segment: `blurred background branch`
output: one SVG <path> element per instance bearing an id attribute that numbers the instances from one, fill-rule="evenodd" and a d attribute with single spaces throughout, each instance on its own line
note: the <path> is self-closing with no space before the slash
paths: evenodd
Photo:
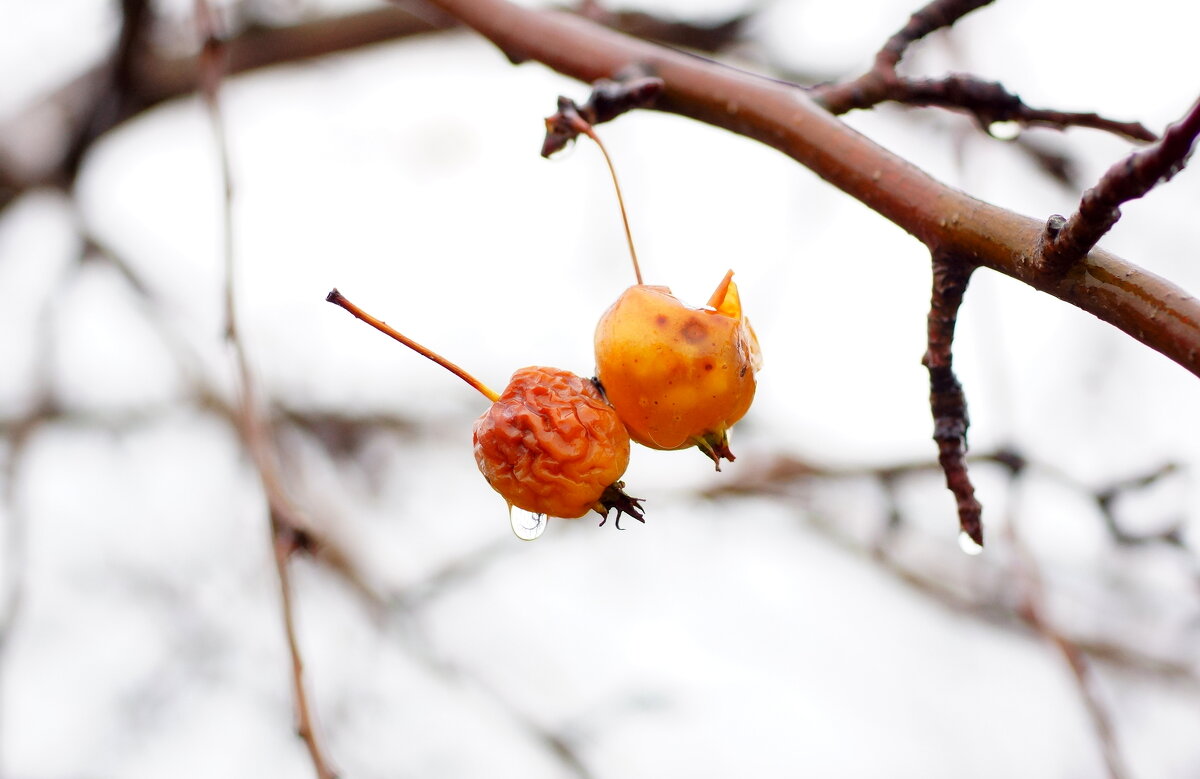
<path id="1" fill-rule="evenodd" d="M 352 134 L 345 146 L 372 148 L 370 167 L 390 170 L 380 212 L 340 214 L 341 184 L 277 175 L 280 186 L 325 203 L 316 220 L 256 177 L 244 129 L 273 112 L 239 100 L 237 74 L 460 28 L 454 16 L 416 2 L 325 16 L 302 4 L 232 3 L 215 6 L 229 33 L 171 42 L 159 4 L 124 0 L 110 53 L 87 71 L 3 120 L 0 142 L 0 231 L 11 231 L 52 187 L 70 259 L 38 268 L 44 281 L 0 277 L 33 310 L 6 340 L 29 344 L 31 368 L 0 411 L 4 587 L 0 605 L 0 775 L 54 777 L 94 773 L 256 776 L 284 771 L 371 776 L 465 776 L 512 764 L 529 776 L 639 776 L 781 765 L 771 745 L 873 731 L 893 767 L 908 757 L 886 738 L 949 740 L 916 711 L 967 709 L 979 752 L 942 755 L 943 776 L 981 775 L 1005 729 L 1024 727 L 1036 714 L 1003 707 L 993 680 L 1039 706 L 1070 771 L 1190 777 L 1199 763 L 1188 713 L 1199 698 L 1200 560 L 1195 549 L 1194 452 L 1157 428 L 1190 428 L 1194 377 L 1143 399 L 1120 346 L 1049 319 L 1035 337 L 1080 353 L 1079 388 L 1049 394 L 1085 408 L 1090 388 L 1128 383 L 1135 400 L 1087 418 L 1084 433 L 1128 419 L 1121 443 L 1107 450 L 1084 435 L 1046 445 L 1040 430 L 996 434 L 998 381 L 966 383 L 981 397 L 983 453 L 965 457 L 996 528 L 982 557 L 965 558 L 953 542 L 940 468 L 925 440 L 896 457 L 869 409 L 902 395 L 911 377 L 849 378 L 901 326 L 881 307 L 904 293 L 886 289 L 884 252 L 803 248 L 803 283 L 788 286 L 789 267 L 738 245 L 738 263 L 759 266 L 759 333 L 775 333 L 760 415 L 745 420 L 746 454 L 719 484 L 645 462 L 652 510 L 648 527 L 597 539 L 589 525 L 557 525 L 535 546 L 508 538 L 499 506 L 473 479 L 463 409 L 427 405 L 441 390 L 404 384 L 410 374 L 354 374 L 391 358 L 340 362 L 337 331 L 308 331 L 278 301 L 313 298 L 303 317 L 323 323 L 322 292 L 360 261 L 418 323 L 440 315 L 488 354 L 498 351 L 496 311 L 516 312 L 503 347 L 548 328 L 587 342 L 593 288 L 613 283 L 599 271 L 543 266 L 534 234 L 563 223 L 556 247 L 600 242 L 565 215 L 521 223 L 524 206 L 588 194 L 579 182 L 523 192 L 516 181 L 542 169 L 471 171 L 445 198 L 429 183 L 454 175 L 456 154 L 485 142 L 435 124 L 419 144 L 389 133 L 377 147 Z M 736 72 L 770 9 L 737 9 L 699 20 L 583 2 L 568 15 L 535 13 L 576 38 L 544 37 L 547 48 L 577 48 L 550 63 L 589 81 L 613 62 L 651 59 L 668 87 L 665 108 L 768 140 L 854 192 L 865 193 L 909 163 L 874 170 L 875 150 L 832 172 L 825 146 L 791 147 L 783 114 L 688 91 L 688 83 L 752 85 L 788 101 L 800 88 Z M 1191 311 L 1192 299 L 1102 252 L 1067 281 L 1049 281 L 1027 265 L 1040 223 L 981 207 L 947 223 L 864 197 L 930 244 L 962 237 L 963 265 L 976 259 L 1093 312 L 1139 298 L 1115 323 L 1196 371 L 1194 321 L 1158 322 L 1163 307 Z M 208 227 L 202 212 L 164 189 L 134 200 L 117 182 L 137 175 L 135 154 L 99 190 L 132 216 L 116 229 L 97 210 L 84 177 L 137 116 L 152 124 L 204 82 L 222 163 L 212 163 L 211 136 L 189 136 L 220 185 L 212 192 L 188 178 L 178 186 L 222 199 L 220 249 L 204 261 L 223 281 L 206 285 L 188 273 L 188 234 L 138 246 L 120 239 L 155 230 L 154 200 Z M 1005 87 L 967 75 L 911 80 L 895 70 L 984 3 L 942 2 L 918 10 L 862 76 L 804 88 L 818 105 L 836 113 L 870 105 L 889 123 L 884 102 L 947 107 L 978 121 L 1093 128 L 1145 142 L 1146 126 L 1080 112 L 1031 110 Z M 88 355 L 68 348 L 72 309 L 99 278 L 111 311 L 127 312 L 164 352 L 174 391 L 107 403 L 69 372 Z M 511 112 L 538 132 L 542 105 L 566 87 L 539 70 L 527 104 L 512 81 L 486 82 L 477 63 L 477 100 L 509 88 L 486 130 L 500 133 Z M 1053 179 L 1074 184 L 1108 154 L 1030 134 L 1015 139 Z M 795 221 L 794 179 L 772 190 L 737 165 L 725 189 L 769 215 Z M 369 221 L 434 235 L 444 256 L 413 248 L 364 250 L 352 242 Z M 322 220 L 336 229 L 308 290 L 288 286 L 305 262 L 290 238 Z M 1037 391 L 1037 369 L 971 342 L 956 352 L 956 370 L 978 373 L 976 352 Z M 373 71 L 369 80 L 413 117 L 436 109 L 391 81 L 452 66 Z M 655 169 L 653 113 L 612 126 L 638 125 L 643 135 L 621 140 L 632 172 Z M 997 774 L 1055 775 L 1056 761 L 1023 749 L 1005 753 Z M 802 198 L 808 240 L 837 209 L 820 183 Z M 373 405 L 352 394 L 323 399 L 319 385 L 383 385 L 403 403 Z M 829 415 L 847 440 L 866 429 L 868 444 L 848 459 L 813 430 Z M 142 342 L 104 335 L 135 355 L 129 383 L 154 383 Z M 828 302 L 819 331 L 785 328 L 783 316 Z M 684 56 L 605 36 L 591 22 L 692 51 Z M 916 376 L 915 428 L 897 435 L 926 440 L 928 386 Z M 832 775 L 861 759 L 848 747 L 833 766 L 810 754 L 786 757 Z M 705 179 L 721 182 L 720 140 L 702 135 Z M 853 401 L 853 413 L 804 400 L 825 383 Z M 513 59 L 537 55 L 535 27 L 501 43 Z M 918 371 L 927 285 L 919 279 L 911 364 Z M 855 290 L 811 276 L 851 262 L 859 267 Z M 750 246 L 761 226 L 729 205 L 728 227 Z M 28 250 L 0 252 L 0 275 L 39 265 Z M 1094 284 L 1102 273 L 1139 275 L 1110 298 Z M 675 240 L 727 227 L 691 213 Z M 700 251 L 680 249 L 676 275 L 709 261 Z M 814 358 L 812 343 L 842 341 L 835 363 Z M 434 172 L 422 180 L 391 154 L 398 148 Z M 486 250 L 457 250 L 458 232 L 486 235 Z M 686 199 L 695 179 L 663 177 L 674 199 Z M 319 356 L 320 370 L 280 372 L 308 352 Z M 525 139 L 486 159 L 510 161 L 533 148 Z M 1027 315 L 1006 308 L 992 326 L 1018 329 Z M 313 112 L 336 116 L 338 82 Z M 898 187 L 885 197 L 918 201 L 931 190 Z M 664 125 L 667 150 L 694 130 Z M 1037 406 L 1038 429 L 1066 412 Z M 434 224 L 436 211 L 455 212 L 456 230 Z M 83 327 L 104 334 L 117 325 L 96 316 Z M 1168 256 L 1163 244 L 1146 239 L 1137 252 Z M 287 214 L 284 229 L 266 227 L 268 210 Z M 503 223 L 521 222 L 511 255 Z M 438 44 L 471 46 L 466 36 L 446 34 Z M 1066 666 L 1040 677 L 1044 657 Z M 1005 229 L 964 239 L 978 224 Z M 296 713 L 304 748 L 285 724 Z M 1137 442 L 1168 440 L 1147 456 Z M 224 337 L 239 354 L 231 372 Z M 971 699 L 964 683 L 994 697 Z"/>

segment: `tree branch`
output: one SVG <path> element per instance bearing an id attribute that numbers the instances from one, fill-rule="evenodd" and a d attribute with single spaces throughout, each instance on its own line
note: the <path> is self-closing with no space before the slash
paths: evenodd
<path id="1" fill-rule="evenodd" d="M 226 337 L 234 352 L 239 389 L 238 429 L 257 469 L 266 499 L 275 568 L 280 590 L 285 635 L 291 663 L 291 675 L 298 734 L 307 748 L 317 779 L 336 779 L 336 775 L 326 754 L 316 726 L 303 673 L 303 661 L 295 625 L 295 611 L 289 565 L 296 552 L 314 550 L 315 539 L 308 531 L 306 522 L 287 495 L 267 423 L 258 405 L 258 395 L 237 323 L 235 285 L 235 264 L 233 226 L 233 187 L 227 140 L 221 111 L 220 86 L 224 73 L 226 52 L 217 32 L 216 20 L 207 0 L 196 0 L 195 15 L 203 40 L 198 72 L 200 89 L 212 127 L 223 186 L 223 251 L 225 268 L 224 303 Z"/>
<path id="2" fill-rule="evenodd" d="M 646 66 L 666 83 L 655 108 L 685 116 L 753 138 L 783 152 L 904 229 L 930 247 L 1008 275 L 1091 313 L 1200 376 L 1200 303 L 1177 286 L 1097 248 L 1062 278 L 1052 278 L 1039 270 L 1037 242 L 1043 223 L 972 198 L 942 183 L 843 124 L 807 97 L 802 89 L 621 35 L 562 12 L 526 9 L 501 0 L 433 0 L 436 4 L 482 33 L 515 60 L 535 59 L 562 73 L 585 82 L 611 77 L 632 65 Z"/>
<path id="3" fill-rule="evenodd" d="M 1047 273 L 1058 275 L 1065 273 L 1107 233 L 1121 216 L 1120 204 L 1142 197 L 1159 184 L 1169 180 L 1184 167 L 1200 132 L 1200 101 L 1197 101 L 1180 121 L 1170 126 L 1159 142 L 1149 148 L 1133 154 L 1110 168 L 1096 186 L 1086 191 L 1076 212 L 1067 220 L 1056 214 L 1048 222 L 1040 244 L 1040 262 Z"/>

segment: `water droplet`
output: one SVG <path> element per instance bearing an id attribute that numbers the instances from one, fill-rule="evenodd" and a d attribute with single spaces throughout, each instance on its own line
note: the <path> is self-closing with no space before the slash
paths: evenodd
<path id="1" fill-rule="evenodd" d="M 1023 129 L 1019 122 L 1012 121 L 998 121 L 990 123 L 987 128 L 988 133 L 997 139 L 1009 141 L 1014 140 L 1019 137 Z"/>
<path id="2" fill-rule="evenodd" d="M 958 538 L 960 548 L 966 555 L 975 556 L 981 554 L 984 547 L 977 543 L 964 531 L 960 531 Z"/>
<path id="3" fill-rule="evenodd" d="M 510 506 L 509 510 L 511 527 L 515 535 L 523 541 L 533 541 L 540 537 L 544 532 L 548 523 L 547 518 L 544 514 L 537 514 Z"/>

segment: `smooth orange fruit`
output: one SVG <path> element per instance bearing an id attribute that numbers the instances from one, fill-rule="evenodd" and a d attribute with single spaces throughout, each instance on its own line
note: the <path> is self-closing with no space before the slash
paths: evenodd
<path id="1" fill-rule="evenodd" d="M 639 512 L 621 504 L 620 479 L 629 463 L 630 437 L 617 414 L 592 381 L 563 370 L 543 367 L 527 367 L 516 371 L 506 389 L 474 424 L 474 451 L 478 467 L 491 486 L 510 504 L 534 513 L 563 518 L 578 518 L 594 510 L 603 515 L 613 506 L 641 519 Z"/>
<path id="2" fill-rule="evenodd" d="M 704 308 L 687 307 L 662 286 L 636 285 L 628 288 L 601 318 L 595 334 L 597 375 L 604 392 L 634 441 L 654 449 L 672 450 L 697 446 L 719 466 L 721 457 L 733 461 L 727 439 L 727 430 L 745 415 L 753 400 L 761 357 L 757 337 L 742 312 L 739 296 L 730 270 Z"/>

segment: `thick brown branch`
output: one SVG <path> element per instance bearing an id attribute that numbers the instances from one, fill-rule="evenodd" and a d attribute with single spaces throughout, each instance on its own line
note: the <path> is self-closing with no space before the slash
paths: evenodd
<path id="1" fill-rule="evenodd" d="M 507 52 L 538 61 L 588 84 L 639 64 L 650 68 L 667 85 L 655 108 L 690 117 L 759 140 L 792 157 L 838 188 L 855 197 L 932 248 L 1009 275 L 1091 313 L 1200 376 L 1200 303 L 1176 286 L 1104 251 L 1094 250 L 1072 272 L 1058 279 L 1040 272 L 1034 259 L 1043 223 L 977 200 L 940 182 L 846 126 L 805 96 L 805 90 L 630 38 L 567 14 L 523 8 L 501 0 L 434 0 L 437 4 L 482 33 Z"/>
<path id="2" fill-rule="evenodd" d="M 1197 101 L 1182 119 L 1168 128 L 1159 142 L 1151 147 L 1131 155 L 1109 169 L 1096 186 L 1085 192 L 1077 211 L 1065 223 L 1054 217 L 1047 225 L 1040 248 L 1040 260 L 1044 270 L 1051 275 L 1062 275 L 1084 256 L 1119 219 L 1121 204 L 1143 196 L 1159 184 L 1169 180 L 1185 166 L 1200 130 L 1200 101 Z"/>
<path id="3" fill-rule="evenodd" d="M 961 531 L 979 546 L 983 545 L 981 518 L 982 508 L 975 496 L 966 463 L 968 416 L 964 391 L 952 369 L 952 345 L 958 313 L 973 267 L 956 258 L 935 255 L 933 259 L 933 289 L 928 322 L 928 346 L 923 362 L 930 374 L 930 400 L 934 423 L 934 437 L 939 449 L 938 461 L 945 475 L 947 486 L 955 496 Z"/>

